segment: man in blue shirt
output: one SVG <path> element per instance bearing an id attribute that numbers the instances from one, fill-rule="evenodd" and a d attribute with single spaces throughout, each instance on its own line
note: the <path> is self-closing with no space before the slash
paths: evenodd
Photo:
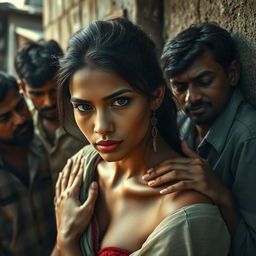
<path id="1" fill-rule="evenodd" d="M 166 43 L 162 56 L 163 66 L 166 76 L 170 82 L 171 89 L 179 107 L 178 126 L 179 124 L 183 151 L 186 157 L 177 159 L 171 159 L 148 171 L 144 178 L 151 187 L 166 184 L 165 188 L 160 192 L 164 194 L 186 189 L 196 190 L 208 196 L 213 202 L 219 206 L 232 236 L 231 255 L 256 255 L 256 198 L 255 193 L 256 169 L 256 158 L 254 154 L 256 147 L 256 112 L 244 99 L 237 86 L 240 73 L 240 66 L 235 56 L 234 40 L 227 31 L 212 23 L 204 23 L 193 25 Z"/>

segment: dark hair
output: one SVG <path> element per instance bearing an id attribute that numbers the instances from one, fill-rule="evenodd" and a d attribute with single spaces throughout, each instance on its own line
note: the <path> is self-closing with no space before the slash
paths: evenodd
<path id="1" fill-rule="evenodd" d="M 68 44 L 67 52 L 60 61 L 59 80 L 59 88 L 58 99 L 60 118 L 61 122 L 64 126 L 72 111 L 70 100 L 69 84 L 72 76 L 77 70 L 83 67 L 94 68 L 114 72 L 128 82 L 137 92 L 150 98 L 155 90 L 161 86 L 166 85 L 164 77 L 156 55 L 155 46 L 152 40 L 137 26 L 125 19 L 118 18 L 106 21 L 93 21 L 90 25 L 74 34 Z M 158 119 L 158 127 L 160 135 L 164 138 L 166 142 L 179 152 L 181 152 L 180 147 L 180 143 L 176 121 L 177 110 L 170 91 L 167 88 L 163 102 L 159 109 L 155 112 Z"/>
<path id="2" fill-rule="evenodd" d="M 207 49 L 209 49 L 215 61 L 219 63 L 223 68 L 225 72 L 227 72 L 229 65 L 235 58 L 235 44 L 233 39 L 228 31 L 218 26 L 217 24 L 205 22 L 206 23 L 195 24 L 184 30 L 168 41 L 167 42 L 164 47 L 163 52 L 161 59 L 163 68 L 167 77 L 171 78 L 183 72 L 191 65 L 194 60 L 202 54 Z"/>
<path id="3" fill-rule="evenodd" d="M 23 84 L 24 83 L 34 88 L 38 88 L 42 87 L 45 83 L 54 78 L 57 72 L 59 66 L 58 59 L 61 56 L 63 56 L 63 52 L 57 42 L 53 40 L 45 41 L 42 40 L 37 42 L 30 42 L 26 44 L 21 48 L 18 51 L 15 58 L 15 65 L 16 71 Z"/>
<path id="4" fill-rule="evenodd" d="M 0 101 L 2 101 L 3 100 L 10 89 L 14 89 L 18 91 L 19 90 L 18 85 L 16 79 L 12 76 L 7 74 L 7 73 L 0 71 Z"/>

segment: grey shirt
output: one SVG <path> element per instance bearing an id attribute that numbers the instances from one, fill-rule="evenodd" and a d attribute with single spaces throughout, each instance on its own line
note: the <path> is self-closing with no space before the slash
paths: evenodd
<path id="1" fill-rule="evenodd" d="M 199 145 L 196 147 L 194 143 L 195 134 L 196 134 L 195 128 L 191 120 L 182 112 L 179 113 L 178 124 L 180 131 L 181 138 L 187 141 L 190 147 L 196 151 L 201 156 L 206 159 L 216 175 L 232 192 L 241 215 L 241 219 L 233 238 L 231 253 L 236 256 L 247 255 L 256 255 L 256 177 L 256 111 L 246 102 L 238 89 L 236 89 L 233 94 L 226 108 L 216 120 L 213 125 Z"/>

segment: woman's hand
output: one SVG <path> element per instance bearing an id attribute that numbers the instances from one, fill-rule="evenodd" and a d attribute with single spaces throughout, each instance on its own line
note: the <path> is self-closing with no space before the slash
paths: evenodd
<path id="1" fill-rule="evenodd" d="M 167 183 L 172 183 L 160 191 L 160 193 L 165 194 L 183 190 L 195 190 L 202 193 L 208 197 L 217 204 L 221 205 L 225 205 L 230 199 L 230 195 L 229 191 L 219 179 L 215 175 L 211 168 L 205 159 L 202 158 L 196 153 L 190 149 L 185 141 L 182 142 L 182 151 L 189 157 L 185 158 L 185 157 L 168 160 L 153 168 L 148 170 L 147 174 L 143 176 L 143 180 L 147 181 L 149 186 L 154 187 L 166 184 Z"/>
<path id="2" fill-rule="evenodd" d="M 86 229 L 90 221 L 93 214 L 94 210 L 95 203 L 98 195 L 98 185 L 95 181 L 91 183 L 89 190 L 87 199 L 82 205 L 79 199 L 81 187 L 83 181 L 84 159 L 80 154 L 75 161 L 69 159 L 66 165 L 63 170 L 59 175 L 56 185 L 56 199 L 55 208 L 57 227 L 57 248 L 61 251 L 65 247 L 71 247 L 78 243 L 78 240 L 80 236 Z"/>

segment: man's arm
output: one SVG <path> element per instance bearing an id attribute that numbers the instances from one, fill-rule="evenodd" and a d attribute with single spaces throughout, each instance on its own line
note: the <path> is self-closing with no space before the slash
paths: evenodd
<path id="1" fill-rule="evenodd" d="M 196 153 L 189 148 L 186 142 L 182 142 L 182 148 L 184 153 L 187 157 L 176 158 L 171 160 L 166 161 L 156 168 L 152 169 L 148 172 L 149 176 L 145 176 L 150 186 L 157 186 L 172 182 L 171 184 L 159 192 L 165 194 L 183 190 L 188 190 L 190 189 L 195 190 L 205 195 L 221 208 L 220 209 L 231 234 L 234 233 L 239 222 L 239 212 L 236 207 L 231 193 L 227 187 L 217 178 L 206 160 L 202 158 Z M 152 178 L 154 182 L 152 183 Z"/>

